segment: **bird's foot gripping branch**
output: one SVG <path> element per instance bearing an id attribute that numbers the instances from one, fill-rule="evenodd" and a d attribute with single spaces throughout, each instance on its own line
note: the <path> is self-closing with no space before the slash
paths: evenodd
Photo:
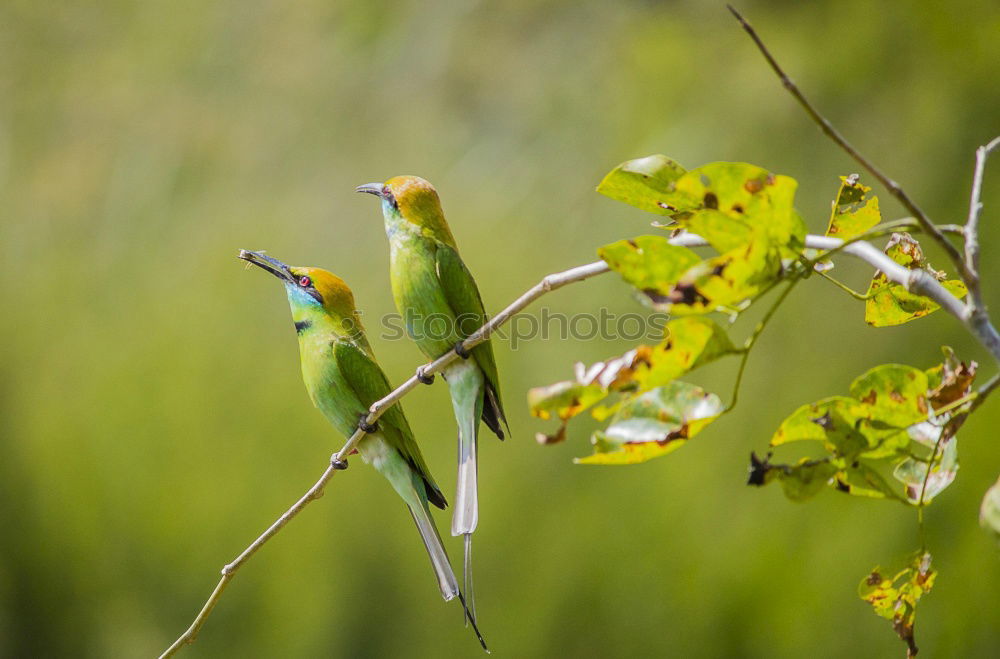
<path id="1" fill-rule="evenodd" d="M 945 307 L 988 346 L 987 335 L 971 326 L 969 307 L 961 301 L 972 285 L 933 268 L 910 232 L 923 230 L 914 220 L 883 223 L 877 197 L 853 175 L 841 179 L 824 236 L 809 236 L 794 204 L 795 180 L 743 163 L 713 163 L 688 171 L 666 156 L 656 155 L 623 163 L 608 174 L 597 188 L 601 193 L 659 216 L 652 224 L 663 232 L 608 244 L 598 251 L 604 262 L 634 288 L 635 296 L 651 309 L 672 314 L 659 343 L 639 345 L 626 353 L 589 366 L 578 364 L 573 378 L 529 392 L 530 412 L 541 419 L 558 419 L 556 430 L 536 437 L 543 445 L 566 440 L 569 420 L 587 410 L 606 426 L 591 435 L 592 454 L 575 460 L 581 464 L 617 465 L 640 463 L 673 452 L 734 407 L 750 351 L 772 316 L 797 284 L 816 274 L 863 302 L 863 319 L 874 328 L 911 322 Z M 975 391 L 976 361 L 963 362 L 946 346 L 942 363 L 925 368 L 890 363 L 872 368 L 852 382 L 847 395 L 836 395 L 799 407 L 775 431 L 764 458 L 751 453 L 749 484 L 759 486 L 777 481 L 791 500 L 804 501 L 827 489 L 854 496 L 895 501 L 916 509 L 922 534 L 922 510 L 954 480 L 958 467 L 956 431 L 996 384 L 995 379 Z M 881 615 L 890 619 L 912 655 L 916 650 L 912 629 L 917 601 L 934 584 L 930 553 L 923 546 L 910 566 L 889 574 L 877 568 L 863 580 L 860 594 Z M 693 370 L 730 355 L 739 359 L 729 404 L 717 395 L 680 379 Z M 864 259 L 876 268 L 866 292 L 856 292 L 829 274 L 840 251 Z M 743 342 L 733 340 L 729 325 L 774 288 L 781 289 Z M 991 490 L 983 504 L 984 522 L 999 533 L 997 495 Z M 877 249 L 868 241 L 890 234 L 885 250 Z M 715 252 L 703 256 L 691 247 L 709 246 Z M 795 457 L 796 448 L 808 450 L 804 457 Z"/>

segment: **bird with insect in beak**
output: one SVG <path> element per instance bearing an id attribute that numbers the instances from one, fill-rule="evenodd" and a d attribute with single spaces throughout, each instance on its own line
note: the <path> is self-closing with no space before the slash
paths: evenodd
<path id="1" fill-rule="evenodd" d="M 409 508 L 430 558 L 442 596 L 447 601 L 456 597 L 460 599 L 480 643 L 486 646 L 466 603 L 429 510 L 429 503 L 443 510 L 448 503 L 431 476 L 400 404 L 388 407 L 374 427 L 365 426 L 369 406 L 391 393 L 392 387 L 377 362 L 362 327 L 351 290 L 340 278 L 323 269 L 310 267 L 291 267 L 260 252 L 241 250 L 239 257 L 277 277 L 285 286 L 300 349 L 302 375 L 311 400 L 333 426 L 346 437 L 350 437 L 359 426 L 368 433 L 356 444 L 361 457 L 385 477 Z"/>
<path id="2" fill-rule="evenodd" d="M 458 254 L 457 246 L 444 216 L 437 191 L 427 180 L 415 176 L 398 176 L 381 183 L 369 183 L 357 187 L 356 191 L 377 196 L 380 200 L 390 248 L 390 280 L 396 307 L 403 316 L 408 334 L 427 357 L 434 359 L 455 348 L 462 360 L 449 365 L 442 373 L 449 387 L 458 429 L 458 471 L 455 506 L 452 519 L 452 534 L 465 536 L 464 589 L 474 617 L 475 607 L 471 563 L 471 537 L 478 523 L 477 464 L 478 435 L 480 419 L 502 440 L 504 435 L 501 425 L 507 426 L 499 390 L 499 378 L 491 344 L 488 340 L 465 352 L 459 344 L 487 321 L 484 306 L 476 282 Z"/>

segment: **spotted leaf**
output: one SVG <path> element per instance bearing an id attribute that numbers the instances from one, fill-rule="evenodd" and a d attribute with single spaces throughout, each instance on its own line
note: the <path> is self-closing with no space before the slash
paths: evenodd
<path id="1" fill-rule="evenodd" d="M 592 440 L 595 454 L 574 460 L 579 464 L 619 465 L 640 463 L 670 453 L 695 436 L 722 412 L 722 402 L 717 396 L 688 383 L 674 381 L 668 384 L 638 395 L 622 405 L 606 429 L 594 433 Z"/>
<path id="2" fill-rule="evenodd" d="M 868 288 L 865 312 L 865 321 L 876 328 L 897 325 L 928 315 L 941 307 L 929 298 L 911 293 L 901 284 L 889 281 L 885 274 L 877 270 Z M 958 299 L 964 297 L 967 292 L 965 284 L 960 280 L 945 280 L 945 274 L 932 269 L 926 261 L 918 242 L 906 233 L 894 233 L 886 248 L 886 254 L 898 263 L 912 269 L 921 268 L 932 274 L 941 281 L 942 286 Z"/>
<path id="3" fill-rule="evenodd" d="M 841 184 L 837 198 L 832 204 L 832 211 L 826 235 L 848 240 L 863 233 L 878 224 L 881 220 L 877 196 L 869 196 L 871 188 L 860 183 L 858 175 L 854 174 L 846 177 L 841 177 Z"/>
<path id="4" fill-rule="evenodd" d="M 678 212 L 690 210 L 698 207 L 698 200 L 689 198 L 676 190 L 675 183 L 685 172 L 684 168 L 668 157 L 658 154 L 632 160 L 620 164 L 607 174 L 597 187 L 598 192 L 613 199 L 618 200 L 646 211 L 663 215 L 672 215 Z"/>
<path id="5" fill-rule="evenodd" d="M 914 636 L 914 625 L 917 605 L 920 599 L 932 589 L 937 573 L 931 566 L 931 555 L 925 552 L 917 554 L 906 567 L 900 570 L 884 570 L 878 566 L 859 583 L 858 592 L 860 598 L 869 603 L 877 615 L 892 621 L 893 627 L 897 634 L 907 645 L 907 657 L 915 657 L 918 651 Z"/>

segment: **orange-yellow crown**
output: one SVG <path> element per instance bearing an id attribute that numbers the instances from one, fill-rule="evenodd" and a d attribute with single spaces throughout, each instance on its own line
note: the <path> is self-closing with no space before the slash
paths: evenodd
<path id="1" fill-rule="evenodd" d="M 401 215 L 410 222 L 428 230 L 434 237 L 454 247 L 454 239 L 444 217 L 439 196 L 435 188 L 429 181 L 417 176 L 404 175 L 388 179 L 385 184 L 395 201 Z"/>

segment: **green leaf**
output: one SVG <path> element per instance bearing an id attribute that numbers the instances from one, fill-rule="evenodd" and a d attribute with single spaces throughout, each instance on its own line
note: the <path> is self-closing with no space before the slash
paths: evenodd
<path id="1" fill-rule="evenodd" d="M 918 553 L 903 570 L 886 572 L 878 566 L 859 583 L 858 592 L 861 599 L 871 604 L 876 614 L 893 622 L 893 627 L 897 634 L 907 645 L 909 658 L 915 656 L 918 652 L 914 637 L 914 625 L 917 604 L 921 597 L 932 589 L 937 573 L 931 567 L 931 555 L 927 553 Z"/>
<path id="2" fill-rule="evenodd" d="M 769 443 L 774 447 L 790 442 L 809 440 L 824 441 L 826 449 L 841 456 L 853 456 L 870 446 L 868 439 L 856 429 L 865 415 L 866 411 L 864 406 L 856 400 L 845 396 L 834 396 L 800 407 L 782 422 Z"/>
<path id="3" fill-rule="evenodd" d="M 622 405 L 604 431 L 595 432 L 592 438 L 594 455 L 574 460 L 580 464 L 620 465 L 640 463 L 666 454 L 678 448 L 712 422 L 722 411 L 722 402 L 717 396 L 688 383 L 675 381 L 639 395 Z"/>
<path id="4" fill-rule="evenodd" d="M 683 318 L 670 321 L 664 327 L 665 340 L 653 347 L 642 345 L 620 356 L 585 367 L 582 363 L 576 365 L 575 379 L 531 389 L 527 395 L 531 415 L 544 419 L 557 418 L 563 423 L 551 434 L 538 433 L 535 438 L 544 445 L 565 440 L 567 420 L 592 407 L 592 416 L 600 421 L 619 414 L 631 414 L 629 405 L 635 402 L 636 395 L 668 383 L 687 372 L 727 354 L 737 351 L 722 328 L 714 320 L 703 318 Z M 593 407 L 613 393 L 627 394 L 625 398 L 612 398 L 610 403 Z"/>
<path id="5" fill-rule="evenodd" d="M 850 387 L 850 392 L 853 397 L 868 406 L 874 418 L 896 427 L 902 428 L 925 418 L 928 412 L 926 394 L 928 390 L 928 380 L 925 372 L 909 366 L 898 364 L 885 364 L 875 367 L 853 381 Z"/>
<path id="6" fill-rule="evenodd" d="M 676 180 L 675 189 L 683 198 L 701 200 L 700 209 L 714 210 L 733 219 L 739 220 L 751 227 L 761 229 L 771 243 L 794 253 L 802 248 L 806 231 L 805 225 L 793 206 L 797 182 L 790 177 L 772 174 L 766 169 L 745 163 L 731 162 L 717 162 L 704 165 L 688 172 Z M 686 221 L 679 213 L 675 219 L 683 225 Z"/>
<path id="7" fill-rule="evenodd" d="M 826 461 L 811 461 L 804 458 L 798 464 L 792 467 L 778 471 L 778 476 L 784 493 L 790 500 L 799 502 L 804 501 L 816 495 L 826 486 L 837 471 L 836 466 Z"/>
<path id="8" fill-rule="evenodd" d="M 697 208 L 700 202 L 677 193 L 675 189 L 675 182 L 686 172 L 679 164 L 665 156 L 657 154 L 624 162 L 608 173 L 597 187 L 598 192 L 613 199 L 618 200 L 646 211 L 663 215 L 668 215 Z"/>
<path id="9" fill-rule="evenodd" d="M 982 527 L 992 532 L 995 536 L 997 540 L 1000 540 L 1000 478 L 991 488 L 989 488 L 986 493 L 981 504 L 979 520 Z"/>
<path id="10" fill-rule="evenodd" d="M 780 482 L 784 494 L 793 501 L 801 502 L 813 497 L 826 486 L 837 473 L 838 468 L 830 459 L 812 460 L 803 457 L 797 464 L 791 465 L 769 463 L 769 456 L 762 460 L 751 452 L 751 465 L 748 485 L 761 486 L 765 485 L 776 479 Z"/>
<path id="11" fill-rule="evenodd" d="M 841 184 L 837 198 L 833 203 L 832 211 L 826 235 L 848 240 L 865 232 L 878 224 L 881 220 L 877 196 L 868 197 L 871 188 L 858 182 L 857 174 L 846 177 L 841 177 Z"/>
<path id="12" fill-rule="evenodd" d="M 718 256 L 703 260 L 691 249 L 670 244 L 667 238 L 660 236 L 642 236 L 606 245 L 598 250 L 599 256 L 627 282 L 644 294 L 641 299 L 651 307 L 681 315 L 709 313 L 718 309 L 729 310 L 753 297 L 782 274 L 780 252 L 763 237 L 755 235 L 749 242 Z"/>
<path id="13" fill-rule="evenodd" d="M 735 249 L 697 264 L 689 269 L 666 296 L 658 301 L 661 309 L 678 315 L 703 314 L 718 310 L 728 311 L 736 308 L 759 293 L 781 275 L 781 260 L 779 250 L 775 248 L 764 238 L 756 236 L 752 241 Z"/>
<path id="14" fill-rule="evenodd" d="M 597 384 L 583 384 L 572 381 L 562 381 L 549 386 L 533 388 L 528 392 L 528 403 L 531 414 L 542 419 L 550 419 L 553 415 L 563 420 L 571 418 L 607 396 L 607 391 Z"/>
<path id="15" fill-rule="evenodd" d="M 945 362 L 926 371 L 899 364 L 886 364 L 871 369 L 853 381 L 850 388 L 851 396 L 834 396 L 801 406 L 782 422 L 769 443 L 773 448 L 801 441 L 820 441 L 830 456 L 821 460 L 804 460 L 802 464 L 830 463 L 836 465 L 836 473 L 831 483 L 838 490 L 856 496 L 894 499 L 911 505 L 919 503 L 925 479 L 928 485 L 922 504 L 928 503 L 954 480 L 958 466 L 955 434 L 968 414 L 968 403 L 954 407 L 970 392 L 977 365 L 960 362 L 950 348 L 945 348 Z M 776 477 L 767 470 L 779 469 L 790 475 L 795 466 L 771 464 L 752 457 L 751 484 L 761 485 Z M 882 475 L 891 469 L 894 477 L 905 486 L 905 497 Z M 944 447 L 933 459 L 928 449 Z M 950 410 L 935 413 L 947 405 L 953 405 Z M 928 479 L 927 463 L 932 463 Z"/>
<path id="16" fill-rule="evenodd" d="M 671 245 L 666 237 L 660 236 L 640 236 L 633 239 L 620 241 L 603 246 L 598 250 L 598 254 L 608 265 L 611 269 L 619 273 L 625 281 L 644 293 L 646 301 L 654 305 L 660 303 L 668 295 L 682 275 L 702 259 L 695 252 L 685 247 Z"/>
<path id="17" fill-rule="evenodd" d="M 664 328 L 665 339 L 651 350 L 647 362 L 636 371 L 635 378 L 641 389 L 646 390 L 663 385 L 688 372 L 720 357 L 737 351 L 723 328 L 711 319 L 699 317 L 686 317 L 669 321 Z"/>
<path id="18" fill-rule="evenodd" d="M 720 251 L 727 251 L 746 241 L 732 237 L 724 240 L 718 230 L 718 216 L 728 217 L 762 233 L 785 256 L 794 256 L 801 250 L 806 232 L 805 223 L 793 207 L 797 183 L 793 178 L 773 174 L 763 168 L 744 163 L 732 162 L 710 163 L 687 172 L 674 161 L 662 155 L 657 154 L 623 163 L 606 175 L 597 188 L 598 192 L 646 211 L 666 216 L 704 237 Z M 691 226 L 702 212 L 717 216 L 707 227 L 705 217 L 698 220 L 700 231 Z M 712 237 L 702 234 L 701 230 L 708 230 Z"/>
<path id="19" fill-rule="evenodd" d="M 762 461 L 752 452 L 749 485 L 762 486 L 776 479 L 780 482 L 787 497 L 796 501 L 803 501 L 817 494 L 827 484 L 838 491 L 861 497 L 901 499 L 898 495 L 876 470 L 863 462 L 854 460 L 849 463 L 843 458 L 831 457 L 820 459 L 812 459 L 802 458 L 796 465 L 770 463 L 770 455 Z"/>
<path id="20" fill-rule="evenodd" d="M 901 284 L 889 281 L 883 272 L 877 270 L 868 288 L 865 312 L 865 321 L 876 328 L 897 325 L 928 315 L 941 307 L 929 298 L 911 293 Z M 906 233 L 894 233 L 886 248 L 886 254 L 898 263 L 912 269 L 923 268 L 940 280 L 944 280 L 944 274 L 934 270 L 926 262 L 918 242 Z M 958 298 L 964 297 L 967 292 L 965 284 L 959 280 L 941 281 L 943 287 Z"/>
<path id="21" fill-rule="evenodd" d="M 706 209 L 693 213 L 680 223 L 689 231 L 703 238 L 720 253 L 728 252 L 750 242 L 754 234 L 753 228 L 745 221 L 728 216 L 717 210 Z"/>
<path id="22" fill-rule="evenodd" d="M 887 481 L 883 478 L 879 472 L 864 462 L 856 462 L 843 469 L 837 474 L 835 486 L 837 490 L 855 496 L 874 498 L 885 498 L 900 499 L 900 497 Z"/>

